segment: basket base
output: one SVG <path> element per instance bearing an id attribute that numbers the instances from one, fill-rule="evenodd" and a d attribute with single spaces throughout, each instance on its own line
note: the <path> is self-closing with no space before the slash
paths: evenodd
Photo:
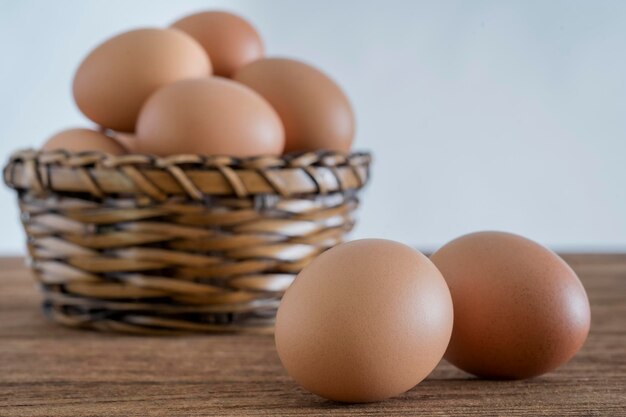
<path id="1" fill-rule="evenodd" d="M 86 310 L 57 305 L 49 300 L 45 300 L 42 305 L 44 313 L 49 319 L 62 325 L 77 328 L 136 334 L 173 335 L 193 332 L 202 333 L 235 333 L 258 334 L 273 334 L 275 317 L 278 301 L 274 302 L 277 306 L 252 312 L 232 313 L 204 312 L 170 315 L 153 311 L 125 311 L 100 309 L 96 310 Z"/>

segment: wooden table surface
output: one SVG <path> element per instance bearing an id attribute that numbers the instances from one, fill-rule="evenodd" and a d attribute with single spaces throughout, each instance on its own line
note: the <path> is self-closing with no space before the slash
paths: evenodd
<path id="1" fill-rule="evenodd" d="M 20 258 L 0 258 L 0 416 L 35 416 L 264 415 L 475 415 L 600 415 L 611 416 L 626 415 L 626 255 L 567 255 L 566 259 L 576 269 L 589 294 L 592 310 L 592 328 L 586 344 L 574 359 L 555 372 L 534 379 L 522 381 L 485 381 L 476 379 L 443 361 L 429 378 L 404 395 L 381 403 L 356 405 L 344 405 L 324 400 L 302 390 L 289 378 L 281 367 L 270 336 L 251 336 L 199 335 L 179 337 L 145 337 L 98 333 L 65 328 L 47 321 L 40 312 L 38 294 L 28 270 Z"/>

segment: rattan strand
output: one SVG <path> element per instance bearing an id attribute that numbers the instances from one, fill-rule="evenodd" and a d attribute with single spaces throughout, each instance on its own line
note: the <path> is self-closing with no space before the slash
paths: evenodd
<path id="1" fill-rule="evenodd" d="M 4 170 L 4 181 L 17 191 L 32 267 L 44 294 L 44 311 L 54 320 L 65 325 L 131 333 L 220 332 L 271 332 L 276 309 L 282 294 L 302 268 L 321 252 L 339 243 L 354 224 L 354 212 L 358 205 L 357 193 L 369 180 L 370 155 L 365 152 L 346 155 L 328 152 L 312 152 L 284 156 L 241 159 L 187 155 L 159 158 L 142 155 L 114 156 L 91 152 L 76 154 L 27 150 L 14 153 Z"/>

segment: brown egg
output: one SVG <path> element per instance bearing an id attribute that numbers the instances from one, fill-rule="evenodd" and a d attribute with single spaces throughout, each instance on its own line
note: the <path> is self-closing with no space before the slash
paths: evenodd
<path id="1" fill-rule="evenodd" d="M 137 146 L 137 139 L 135 133 L 112 132 L 113 138 L 126 149 L 128 153 L 138 153 Z"/>
<path id="2" fill-rule="evenodd" d="M 590 324 L 590 310 L 585 290 L 574 272 L 559 256 L 535 242 L 513 234 L 498 232 L 481 232 L 463 236 L 448 243 L 432 255 L 431 259 L 440 270 L 448 283 L 454 304 L 454 327 L 451 341 L 445 356 L 451 363 L 466 371 L 482 377 L 504 379 L 518 379 L 536 376 L 552 370 L 569 360 L 581 347 L 587 336 Z"/>
<path id="3" fill-rule="evenodd" d="M 125 132 L 132 132 L 141 107 L 147 98 L 161 86 L 180 80 L 190 78 L 204 77 L 211 74 L 210 60 L 199 43 L 186 34 L 172 29 L 139 29 L 120 34 L 106 41 L 97 47 L 86 57 L 77 70 L 73 84 L 73 94 L 78 107 L 88 118 L 100 125 L 112 129 Z"/>
<path id="4" fill-rule="evenodd" d="M 262 40 L 253 26 L 248 22 L 240 17 L 230 13 L 219 11 L 197 13 L 183 18 L 173 23 L 172 27 L 186 32 L 200 43 L 211 58 L 215 74 L 220 76 L 229 77 L 238 69 L 249 63 L 262 57 L 264 52 Z"/>
<path id="5" fill-rule="evenodd" d="M 65 150 L 71 152 L 98 151 L 115 155 L 122 155 L 127 151 L 117 142 L 112 138 L 94 130 L 82 128 L 74 128 L 59 132 L 53 136 L 42 146 L 42 150 L 46 151 L 61 150 Z"/>
<path id="6" fill-rule="evenodd" d="M 144 153 L 149 153 L 162 156 L 184 153 L 243 157 L 261 155 L 277 155 L 282 152 L 284 145 L 284 132 L 278 115 L 264 99 L 247 87 L 223 78 L 213 77 L 209 78 L 181 81 L 165 86 L 149 98 L 142 110 L 137 124 L 137 151 Z"/>
<path id="7" fill-rule="evenodd" d="M 452 329 L 453 311 L 449 291 L 442 276 L 434 265 L 421 253 L 400 243 L 378 239 L 365 239 L 342 244 L 323 253 L 301 272 L 285 294 L 278 310 L 275 331 L 276 346 L 281 361 L 289 374 L 304 388 L 327 399 L 345 402 L 372 402 L 398 395 L 410 389 L 424 379 L 436 366 L 445 352 Z"/>
<path id="8" fill-rule="evenodd" d="M 285 151 L 324 150 L 333 150 L 343 152 L 349 152 L 354 136 L 354 118 L 350 103 L 340 88 L 327 76 L 318 70 L 304 63 L 289 59 L 272 58 L 258 60 L 236 72 L 233 78 L 257 91 L 275 108 L 282 120 L 285 127 L 286 140 Z"/>

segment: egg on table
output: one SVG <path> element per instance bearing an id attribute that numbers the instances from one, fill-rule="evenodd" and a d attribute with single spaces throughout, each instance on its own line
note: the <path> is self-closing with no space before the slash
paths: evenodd
<path id="1" fill-rule="evenodd" d="M 233 79 L 248 86 L 259 93 L 276 109 L 285 127 L 285 151 L 332 150 L 342 152 L 349 152 L 354 136 L 355 124 L 354 117 L 349 100 L 337 84 L 321 71 L 309 65 L 292 59 L 276 58 L 267 58 L 258 60 L 240 69 L 234 74 Z"/>
<path id="2" fill-rule="evenodd" d="M 436 366 L 446 350 L 453 324 L 453 309 L 449 291 L 441 274 L 428 258 L 412 248 L 396 242 L 379 239 L 365 239 L 342 244 L 323 253 L 302 270 L 283 297 L 277 315 L 275 329 L 276 347 L 281 361 L 290 376 L 306 389 L 328 399 L 345 402 L 372 402 L 398 395 L 410 389 L 424 379 Z"/>
<path id="3" fill-rule="evenodd" d="M 71 152 L 98 151 L 114 155 L 121 155 L 126 153 L 126 149 L 120 144 L 112 138 L 92 129 L 80 128 L 72 128 L 57 133 L 47 140 L 41 149 L 45 151 L 64 150 Z"/>
<path id="4" fill-rule="evenodd" d="M 278 115 L 264 99 L 248 87 L 227 79 L 215 77 L 201 79 L 185 80 L 165 86 L 152 95 L 142 108 L 137 125 L 136 136 L 136 145 L 139 152 L 163 156 L 181 153 L 243 157 L 262 155 L 280 155 L 284 147 L 284 130 Z"/>
<path id="5" fill-rule="evenodd" d="M 590 324 L 590 307 L 585 290 L 575 273 L 559 256 L 535 242 L 514 234 L 499 232 L 480 232 L 463 236 L 450 242 L 434 253 L 431 259 L 443 275 L 450 289 L 454 306 L 454 326 L 450 343 L 445 356 L 448 361 L 467 372 L 486 378 L 515 379 L 537 376 L 552 370 L 569 360 L 581 347 L 587 336 Z"/>
<path id="6" fill-rule="evenodd" d="M 98 46 L 83 60 L 76 73 L 73 83 L 73 94 L 77 105 L 84 115 L 101 126 L 123 132 L 133 132 L 140 109 L 147 98 L 160 87 L 182 79 L 205 77 L 211 74 L 212 69 L 209 57 L 197 41 L 183 32 L 173 29 L 148 29 L 134 30 L 117 35 Z"/>

